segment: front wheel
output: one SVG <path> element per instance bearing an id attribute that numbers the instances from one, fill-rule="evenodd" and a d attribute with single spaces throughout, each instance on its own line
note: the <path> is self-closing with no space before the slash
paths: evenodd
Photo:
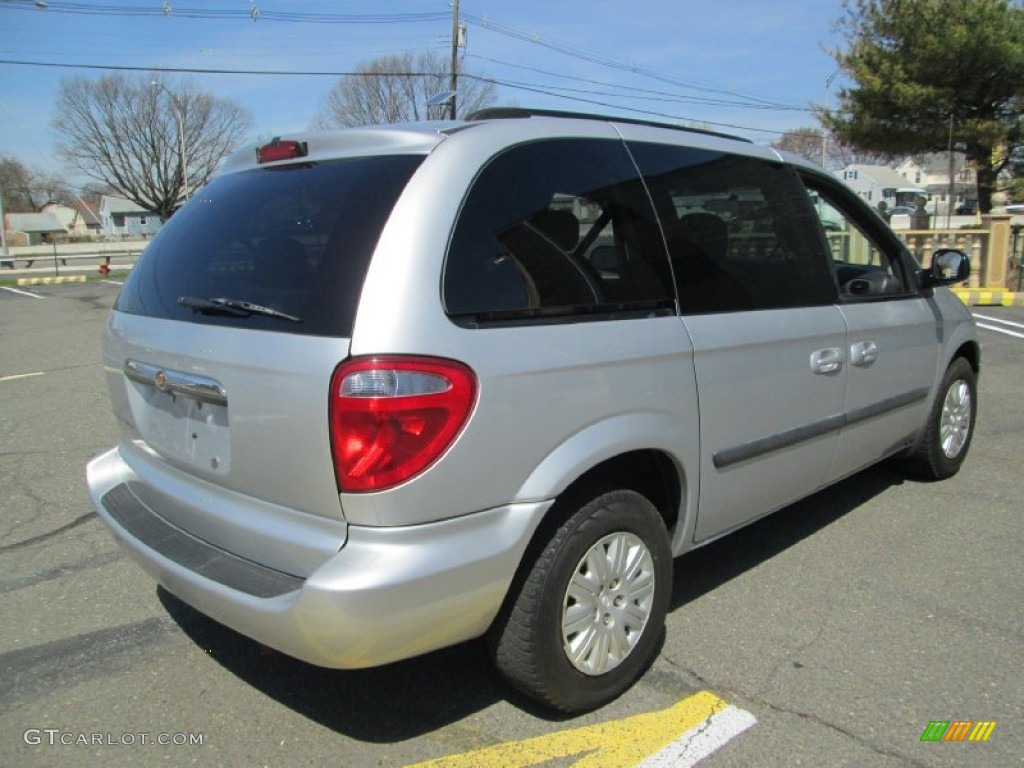
<path id="1" fill-rule="evenodd" d="M 964 358 L 958 358 L 951 363 L 944 376 L 937 396 L 920 439 L 908 458 L 909 467 L 914 473 L 930 479 L 945 479 L 957 473 L 967 455 L 975 426 L 977 409 L 977 385 L 975 371 Z"/>
<path id="2" fill-rule="evenodd" d="M 596 496 L 571 515 L 549 539 L 526 572 L 491 631 L 492 650 L 497 668 L 519 690 L 551 707 L 568 712 L 591 710 L 619 696 L 637 679 L 657 654 L 671 593 L 672 567 L 668 536 L 661 515 L 645 497 L 630 490 L 616 490 Z"/>

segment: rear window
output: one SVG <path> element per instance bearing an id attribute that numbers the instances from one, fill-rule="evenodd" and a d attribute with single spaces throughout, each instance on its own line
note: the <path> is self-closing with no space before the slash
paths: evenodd
<path id="1" fill-rule="evenodd" d="M 185 321 L 314 335 L 349 337 L 368 264 L 383 227 L 402 189 L 423 160 L 421 156 L 382 156 L 264 168 L 222 176 L 211 182 L 170 219 L 146 250 L 123 287 L 114 308 L 125 313 Z M 180 304 L 183 297 L 193 306 L 219 298 L 261 306 L 292 318 L 256 312 L 220 310 L 221 303 L 201 312 Z"/>

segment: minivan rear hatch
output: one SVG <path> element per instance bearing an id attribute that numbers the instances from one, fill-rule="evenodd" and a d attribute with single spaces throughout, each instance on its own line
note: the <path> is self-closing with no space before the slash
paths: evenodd
<path id="1" fill-rule="evenodd" d="M 103 350 L 108 384 L 122 436 L 118 451 L 135 475 L 130 485 L 137 499 L 189 533 L 216 544 L 231 538 L 233 551 L 250 558 L 262 545 L 238 540 L 248 517 L 265 535 L 274 528 L 273 518 L 300 515 L 342 519 L 331 454 L 328 418 L 328 393 L 332 371 L 347 355 L 362 284 L 377 241 L 398 197 L 424 156 L 418 153 L 369 155 L 333 160 L 308 160 L 253 167 L 217 177 L 166 223 L 125 282 L 108 323 Z"/>

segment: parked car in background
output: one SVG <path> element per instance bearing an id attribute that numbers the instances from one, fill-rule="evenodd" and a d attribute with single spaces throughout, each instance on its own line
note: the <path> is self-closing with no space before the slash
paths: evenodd
<path id="1" fill-rule="evenodd" d="M 899 215 L 911 215 L 915 213 L 915 209 L 909 206 L 894 206 L 889 208 L 887 212 L 890 216 Z"/>
<path id="2" fill-rule="evenodd" d="M 381 665 L 482 636 L 510 684 L 551 708 L 589 710 L 617 697 L 643 673 L 658 652 L 672 592 L 673 559 L 890 456 L 930 479 L 952 476 L 967 456 L 975 424 L 980 348 L 972 316 L 945 287 L 968 278 L 967 255 L 943 248 L 923 270 L 877 214 L 833 176 L 794 156 L 719 134 L 604 117 L 496 110 L 469 121 L 361 128 L 288 136 L 240 152 L 162 228 L 127 279 L 106 324 L 102 358 L 121 441 L 87 466 L 88 491 L 102 519 L 132 557 L 171 592 L 210 616 L 269 646 L 317 665 L 346 669 Z"/>

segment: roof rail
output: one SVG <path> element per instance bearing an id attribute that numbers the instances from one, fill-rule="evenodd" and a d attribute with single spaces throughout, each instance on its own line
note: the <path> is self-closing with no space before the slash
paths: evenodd
<path id="1" fill-rule="evenodd" d="M 614 122 L 647 126 L 706 135 L 749 143 L 753 143 L 750 139 L 710 130 L 642 119 L 554 110 L 512 107 L 497 107 L 479 110 L 472 113 L 465 119 L 469 121 L 476 121 L 498 119 L 518 119 L 538 116 Z"/>

